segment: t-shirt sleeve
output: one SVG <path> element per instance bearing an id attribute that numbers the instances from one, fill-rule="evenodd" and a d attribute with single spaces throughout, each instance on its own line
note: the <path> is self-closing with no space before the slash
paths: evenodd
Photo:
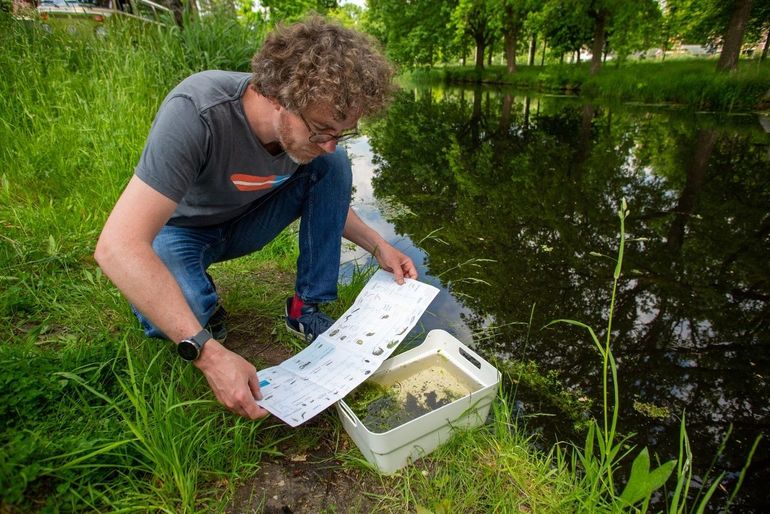
<path id="1" fill-rule="evenodd" d="M 205 164 L 209 140 L 208 128 L 191 99 L 184 96 L 175 96 L 166 99 L 160 108 L 153 123 L 143 151 L 135 171 L 137 177 L 154 189 L 178 204 Z"/>

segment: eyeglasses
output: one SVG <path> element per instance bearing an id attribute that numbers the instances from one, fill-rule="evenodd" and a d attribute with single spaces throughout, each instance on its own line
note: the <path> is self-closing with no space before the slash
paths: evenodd
<path id="1" fill-rule="evenodd" d="M 338 142 L 344 141 L 359 135 L 357 128 L 355 128 L 337 135 L 315 132 L 301 113 L 297 112 L 298 115 L 305 125 L 309 133 L 310 131 L 309 141 L 315 144 L 322 144 L 334 140 Z"/>

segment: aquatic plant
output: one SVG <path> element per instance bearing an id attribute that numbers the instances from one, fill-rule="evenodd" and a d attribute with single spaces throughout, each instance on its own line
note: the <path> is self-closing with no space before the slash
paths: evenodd
<path id="1" fill-rule="evenodd" d="M 648 448 L 641 449 L 633 460 L 626 484 L 618 497 L 615 476 L 621 464 L 634 450 L 630 435 L 621 435 L 617 432 L 620 398 L 616 360 L 611 350 L 613 317 L 617 290 L 621 275 L 626 237 L 625 222 L 630 212 L 624 197 L 618 210 L 620 239 L 614 269 L 610 304 L 605 335 L 602 342 L 593 328 L 582 322 L 569 319 L 552 320 L 546 327 L 561 323 L 576 326 L 587 331 L 602 359 L 602 424 L 593 418 L 589 423 L 583 448 L 572 445 L 571 467 L 574 474 L 581 477 L 587 496 L 581 500 L 586 509 L 605 503 L 638 508 L 642 513 L 647 511 L 653 493 L 664 486 L 676 469 L 676 487 L 669 500 L 670 504 L 668 511 L 678 513 L 687 512 L 689 486 L 692 479 L 692 457 L 683 413 L 680 428 L 680 449 L 678 458 L 667 461 L 652 469 Z M 723 478 L 724 472 L 714 479 L 704 494 L 696 496 L 692 509 L 702 513 Z M 743 478 L 761 437 L 760 435 L 755 441 L 746 463 L 728 501 L 732 501 L 740 488 Z M 710 469 L 713 469 L 716 459 L 723 450 L 728 437 L 728 433 Z M 703 484 L 708 484 L 708 472 Z"/>

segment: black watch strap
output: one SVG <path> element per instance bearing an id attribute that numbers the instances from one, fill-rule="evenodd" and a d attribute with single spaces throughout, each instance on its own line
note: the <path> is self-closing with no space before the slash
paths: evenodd
<path id="1" fill-rule="evenodd" d="M 203 328 L 202 330 L 189 339 L 185 339 L 177 344 L 177 352 L 182 358 L 188 361 L 194 361 L 199 357 L 205 343 L 212 337 L 209 331 Z"/>

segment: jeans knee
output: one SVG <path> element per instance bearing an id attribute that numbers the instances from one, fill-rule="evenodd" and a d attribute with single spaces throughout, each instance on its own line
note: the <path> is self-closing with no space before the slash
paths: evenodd
<path id="1" fill-rule="evenodd" d="M 206 271 L 208 260 L 206 253 L 212 242 L 210 235 L 201 230 L 166 226 L 162 229 L 153 242 L 153 249 L 176 281 L 189 307 L 199 321 L 205 322 L 215 309 L 218 297 L 214 283 Z"/>
<path id="2" fill-rule="evenodd" d="M 318 179 L 330 180 L 335 182 L 338 188 L 342 191 L 350 190 L 352 187 L 352 169 L 350 160 L 345 149 L 338 146 L 334 152 L 326 154 L 315 159 L 311 164 L 316 172 Z"/>

